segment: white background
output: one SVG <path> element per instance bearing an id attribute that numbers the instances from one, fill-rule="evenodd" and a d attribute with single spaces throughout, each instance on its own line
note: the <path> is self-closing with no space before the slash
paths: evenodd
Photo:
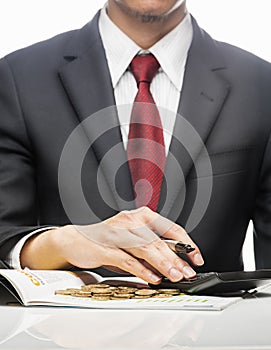
<path id="1" fill-rule="evenodd" d="M 105 0 L 0 0 L 0 58 L 10 52 L 68 30 L 81 27 L 90 20 L 99 8 L 103 6 Z M 271 27 L 270 14 L 271 0 L 187 0 L 188 8 L 202 27 L 206 30 L 216 39 L 229 42 L 252 52 L 271 62 Z M 254 269 L 254 263 L 252 255 L 252 228 L 250 227 L 249 232 L 244 251 L 245 269 Z"/>

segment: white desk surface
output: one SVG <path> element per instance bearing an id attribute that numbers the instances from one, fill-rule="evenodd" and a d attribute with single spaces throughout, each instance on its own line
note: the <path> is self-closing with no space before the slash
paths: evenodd
<path id="1" fill-rule="evenodd" d="M 9 298 L 1 292 L 0 299 L 3 303 L 0 307 L 0 349 L 92 349 L 96 350 L 115 349 L 149 350 L 156 349 L 210 349 L 214 350 L 227 349 L 271 349 L 271 285 L 261 293 L 256 294 L 252 297 L 230 306 L 223 311 L 163 311 L 155 310 L 151 311 L 133 310 L 102 310 L 36 307 L 30 308 L 15 306 L 5 306 L 3 301 Z"/>

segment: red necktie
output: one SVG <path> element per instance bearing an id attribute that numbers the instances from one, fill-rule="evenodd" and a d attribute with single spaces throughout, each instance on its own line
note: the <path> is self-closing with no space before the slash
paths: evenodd
<path id="1" fill-rule="evenodd" d="M 136 56 L 132 61 L 130 67 L 138 86 L 138 92 L 135 99 L 132 111 L 128 139 L 127 154 L 135 196 L 136 207 L 147 206 L 156 212 L 158 205 L 163 177 L 164 170 L 166 159 L 162 124 L 158 110 L 150 91 L 150 85 L 152 80 L 158 71 L 160 65 L 153 55 L 150 54 L 142 56 Z"/>

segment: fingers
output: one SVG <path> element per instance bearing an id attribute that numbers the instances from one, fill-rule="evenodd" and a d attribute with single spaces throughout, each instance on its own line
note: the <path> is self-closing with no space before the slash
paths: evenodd
<path id="1" fill-rule="evenodd" d="M 160 273 L 168 278 L 174 282 L 181 280 L 183 277 L 188 278 L 194 277 L 196 274 L 194 270 L 186 262 L 181 259 L 173 252 L 169 248 L 162 240 L 158 239 L 156 241 L 150 244 L 139 247 L 140 248 L 128 249 L 127 251 L 134 256 L 138 258 L 143 259 L 155 269 Z"/>
<path id="2" fill-rule="evenodd" d="M 191 260 L 194 265 L 200 266 L 204 264 L 204 261 L 201 252 L 197 246 L 183 228 L 177 224 L 166 218 L 152 211 L 148 208 L 141 208 L 141 211 L 138 210 L 138 214 L 140 214 L 142 219 L 146 222 L 148 226 L 152 231 L 156 232 L 162 238 L 172 239 L 174 240 L 181 241 L 194 247 L 195 249 L 194 251 L 188 254 L 189 259 Z"/>
<path id="3" fill-rule="evenodd" d="M 131 255 L 121 250 L 117 249 L 111 249 L 106 252 L 106 258 L 105 265 L 110 265 L 115 266 L 120 269 L 128 272 L 144 280 L 149 283 L 155 284 L 159 284 L 162 278 L 153 271 L 140 262 L 140 261 Z"/>
<path id="4" fill-rule="evenodd" d="M 187 255 L 194 265 L 201 266 L 204 264 L 204 260 L 200 251 L 198 247 L 193 241 L 183 228 L 178 225 L 174 223 L 173 223 L 169 230 L 165 233 L 163 237 L 165 238 L 169 238 L 174 240 L 181 241 L 187 244 L 190 244 L 195 250 L 188 254 Z"/>
<path id="5" fill-rule="evenodd" d="M 95 243 L 78 234 L 78 231 L 72 227 L 72 228 L 66 230 L 65 244 L 61 243 L 61 248 L 60 255 L 64 257 L 66 261 L 75 266 L 82 268 L 94 268 L 106 265 L 113 266 L 137 276 L 150 283 L 157 284 L 161 281 L 161 277 L 155 274 L 155 272 L 145 266 L 137 259 L 121 249 L 102 245 Z M 63 240 L 63 234 L 61 238 Z"/>

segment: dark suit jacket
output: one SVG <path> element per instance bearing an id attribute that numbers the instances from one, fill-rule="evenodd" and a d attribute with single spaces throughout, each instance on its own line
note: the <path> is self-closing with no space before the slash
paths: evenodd
<path id="1" fill-rule="evenodd" d="M 35 229 L 53 225 L 64 225 L 69 223 L 88 224 L 110 217 L 120 210 L 134 208 L 130 175 L 123 146 L 118 148 L 115 158 L 109 157 L 103 162 L 99 176 L 102 193 L 98 186 L 97 173 L 98 166 L 105 156 L 116 144 L 121 145 L 121 135 L 115 110 L 100 118 L 92 114 L 115 104 L 112 86 L 104 50 L 98 30 L 98 15 L 82 29 L 65 33 L 9 55 L 0 61 L 0 258 L 4 258 L 8 251 L 22 236 Z M 256 260 L 258 268 L 271 267 L 271 144 L 269 139 L 271 123 L 271 69 L 270 64 L 246 52 L 227 44 L 215 41 L 197 26 L 193 19 L 194 35 L 187 62 L 182 93 L 178 111 L 193 127 L 201 137 L 209 154 L 213 175 L 208 170 L 208 161 L 201 144 L 188 133 L 183 120 L 177 118 L 166 168 L 159 209 L 162 213 L 188 229 L 193 240 L 200 246 L 206 262 L 203 270 L 237 270 L 243 268 L 241 251 L 249 221 L 254 219 Z M 59 164 L 64 145 L 75 128 L 83 120 L 89 120 L 78 132 L 77 143 L 79 150 L 69 151 L 72 161 L 64 157 L 60 179 L 58 184 Z M 82 180 L 82 193 L 91 210 L 88 211 L 77 192 L 78 180 Z M 80 161 L 81 151 L 87 145 L 92 145 Z M 210 200 L 205 204 L 211 179 L 212 189 Z M 195 203 L 197 202 L 196 215 L 191 217 Z M 98 135 L 105 125 L 106 131 L 98 139 Z M 185 182 L 178 169 L 178 162 L 182 169 Z M 182 144 L 187 136 L 189 148 Z M 193 162 L 199 166 L 196 172 Z M 204 212 L 203 218 L 197 222 Z"/>

